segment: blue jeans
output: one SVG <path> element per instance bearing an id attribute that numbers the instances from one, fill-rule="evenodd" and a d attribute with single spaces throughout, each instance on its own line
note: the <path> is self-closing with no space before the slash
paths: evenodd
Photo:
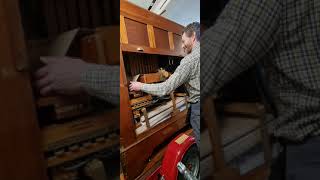
<path id="1" fill-rule="evenodd" d="M 190 119 L 190 123 L 193 129 L 194 134 L 196 139 L 196 142 L 199 149 L 200 147 L 200 101 L 194 104 L 191 104 L 191 110 Z"/>
<path id="2" fill-rule="evenodd" d="M 300 144 L 290 144 L 286 145 L 286 180 L 319 180 L 320 178 L 320 137 L 313 137 Z"/>
<path id="3" fill-rule="evenodd" d="M 282 144 L 285 149 L 280 155 L 273 163 L 271 174 L 269 180 L 320 180 L 320 137 L 312 137 L 307 139 L 301 143 L 283 142 Z"/>

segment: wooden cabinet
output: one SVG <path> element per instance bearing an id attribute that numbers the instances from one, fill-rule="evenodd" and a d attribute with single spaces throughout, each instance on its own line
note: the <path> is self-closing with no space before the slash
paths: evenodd
<path id="1" fill-rule="evenodd" d="M 137 93 L 129 92 L 129 83 L 136 75 L 141 74 L 139 81 L 148 81 L 157 83 L 161 80 L 155 75 L 158 69 L 165 66 L 173 72 L 175 68 L 173 64 L 177 65 L 182 58 L 180 49 L 181 45 L 181 34 L 183 27 L 162 17 L 140 8 L 126 1 L 120 1 L 120 39 L 121 43 L 120 56 L 120 124 L 121 164 L 123 172 L 127 179 L 135 179 L 141 174 L 147 171 L 160 160 L 156 154 L 163 151 L 167 142 L 180 132 L 188 129 L 187 114 L 187 103 L 184 97 L 176 97 L 173 93 L 170 99 L 165 100 L 161 103 L 152 103 L 158 98 L 142 92 Z M 165 114 L 166 107 L 170 110 L 164 117 L 157 119 L 150 114 L 157 114 L 159 109 L 159 114 Z M 174 105 L 178 100 L 185 109 Z M 169 106 L 171 102 L 173 107 Z"/>
<path id="2" fill-rule="evenodd" d="M 121 26 L 120 35 L 120 40 L 124 51 L 136 52 L 153 54 L 157 54 L 177 56 L 182 56 L 184 51 L 181 51 L 181 34 L 184 27 L 169 20 L 138 7 L 128 2 L 121 1 L 120 12 L 120 22 Z"/>

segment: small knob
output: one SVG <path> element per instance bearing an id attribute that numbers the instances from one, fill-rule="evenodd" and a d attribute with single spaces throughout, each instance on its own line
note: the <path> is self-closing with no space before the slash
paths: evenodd
<path id="1" fill-rule="evenodd" d="M 139 47 L 138 46 L 137 51 L 143 52 L 145 50 L 141 47 Z"/>

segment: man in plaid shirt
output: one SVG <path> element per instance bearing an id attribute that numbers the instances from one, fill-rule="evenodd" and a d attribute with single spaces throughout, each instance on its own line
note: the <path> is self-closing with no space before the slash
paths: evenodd
<path id="1" fill-rule="evenodd" d="M 169 94 L 174 90 L 183 84 L 185 84 L 189 95 L 189 100 L 188 100 L 191 104 L 191 111 L 190 122 L 193 128 L 197 144 L 200 148 L 200 87 L 200 45 L 199 41 L 200 37 L 200 23 L 195 22 L 186 26 L 183 32 L 182 39 L 182 46 L 184 50 L 188 55 L 183 58 L 173 74 L 165 82 L 154 84 L 146 84 L 138 82 L 131 82 L 130 87 L 130 91 L 142 91 L 151 94 L 159 96 L 163 96 Z"/>
<path id="2" fill-rule="evenodd" d="M 215 93 L 227 82 L 259 61 L 263 63 L 268 76 L 271 93 L 277 109 L 279 117 L 274 122 L 272 129 L 275 136 L 285 140 L 286 152 L 286 175 L 288 180 L 299 180 L 303 179 L 314 180 L 319 179 L 320 175 L 320 63 L 320 1 L 314 0 L 231 0 L 213 26 L 206 31 L 202 37 L 201 58 L 202 58 L 201 71 L 202 98 Z"/>

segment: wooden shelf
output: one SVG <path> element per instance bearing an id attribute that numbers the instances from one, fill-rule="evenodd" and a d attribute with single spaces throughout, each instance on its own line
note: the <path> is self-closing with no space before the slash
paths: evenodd
<path id="1" fill-rule="evenodd" d="M 101 114 L 93 116 L 79 118 L 75 121 L 67 123 L 49 126 L 41 129 L 42 147 L 43 151 L 47 151 L 61 147 L 70 144 L 88 139 L 88 138 L 104 134 L 105 133 L 111 132 L 119 128 L 119 111 L 112 111 Z"/>
<path id="2" fill-rule="evenodd" d="M 107 139 L 103 142 L 98 142 L 86 147 L 81 147 L 71 152 L 67 152 L 59 156 L 55 156 L 47 160 L 47 166 L 49 167 L 53 167 L 64 163 L 70 161 L 75 160 L 82 157 L 89 155 L 93 153 L 101 151 L 105 149 L 111 148 L 116 146 L 119 145 L 119 136 L 114 136 Z"/>
<path id="3" fill-rule="evenodd" d="M 146 46 L 142 46 L 130 44 L 121 44 L 122 51 L 127 52 L 131 52 L 140 53 L 149 54 L 166 55 L 173 56 L 182 57 L 184 56 L 176 51 L 163 49 L 147 47 Z"/>

